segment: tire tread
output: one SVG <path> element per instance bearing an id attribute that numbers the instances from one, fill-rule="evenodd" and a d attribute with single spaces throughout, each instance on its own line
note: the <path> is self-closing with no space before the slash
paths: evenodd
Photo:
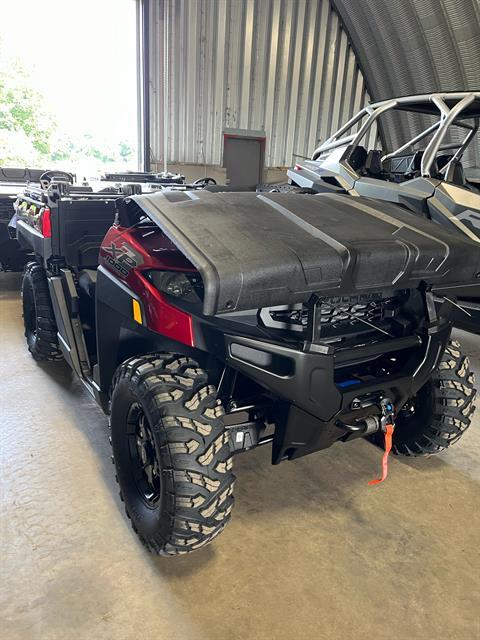
<path id="1" fill-rule="evenodd" d="M 22 293 L 24 301 L 24 319 L 25 317 L 25 293 L 26 287 L 31 287 L 32 302 L 35 306 L 36 336 L 31 335 L 25 323 L 25 336 L 27 340 L 28 349 L 35 360 L 40 361 L 58 361 L 64 359 L 59 346 L 57 332 L 57 327 L 53 310 L 45 270 L 38 262 L 29 262 L 25 267 L 22 288 Z"/>
<path id="2" fill-rule="evenodd" d="M 474 401 L 476 396 L 476 391 L 474 387 L 475 377 L 470 370 L 469 358 L 461 353 L 459 341 L 451 340 L 446 348 L 437 371 L 433 375 L 431 382 L 433 386 L 433 415 L 430 423 L 425 425 L 423 430 L 408 442 L 401 442 L 400 433 L 394 435 L 394 444 L 392 450 L 393 454 L 414 457 L 432 455 L 445 450 L 460 439 L 469 427 L 471 423 L 471 418 L 475 409 Z"/>
<path id="3" fill-rule="evenodd" d="M 112 402 L 115 402 L 115 390 L 121 381 L 125 381 L 137 390 L 139 399 L 147 411 L 151 428 L 156 433 L 162 474 L 162 481 L 165 485 L 165 511 L 163 517 L 169 518 L 168 536 L 146 535 L 135 521 L 135 517 L 123 495 L 127 514 L 142 542 L 150 551 L 163 556 L 184 554 L 208 544 L 222 531 L 228 522 L 233 505 L 233 490 L 235 477 L 231 471 L 232 461 L 228 435 L 223 424 L 224 409 L 216 396 L 216 388 L 208 383 L 208 375 L 193 359 L 181 355 L 160 353 L 130 358 L 121 364 L 116 373 L 112 386 Z"/>

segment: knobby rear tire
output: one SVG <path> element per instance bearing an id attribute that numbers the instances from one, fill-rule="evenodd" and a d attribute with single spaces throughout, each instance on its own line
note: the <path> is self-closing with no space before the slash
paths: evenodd
<path id="1" fill-rule="evenodd" d="M 22 283 L 22 296 L 24 327 L 28 348 L 33 358 L 38 361 L 55 361 L 62 360 L 63 356 L 59 347 L 56 322 L 52 306 L 45 269 L 37 262 L 31 262 L 26 265 Z"/>

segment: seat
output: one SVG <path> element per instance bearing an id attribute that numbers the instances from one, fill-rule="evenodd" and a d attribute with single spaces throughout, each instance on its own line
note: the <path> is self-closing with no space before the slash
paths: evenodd
<path id="1" fill-rule="evenodd" d="M 446 181 L 461 187 L 466 187 L 466 181 L 463 166 L 460 160 L 454 160 L 450 165 L 445 178 Z"/>
<path id="2" fill-rule="evenodd" d="M 452 154 L 441 154 L 443 155 L 438 155 L 436 159 L 438 168 L 439 172 L 440 171 L 452 160 L 453 156 Z"/>
<path id="3" fill-rule="evenodd" d="M 358 173 L 364 168 L 367 157 L 367 152 L 365 148 L 361 146 L 357 146 L 352 150 L 353 146 L 349 144 L 344 155 L 348 160 L 348 162 L 354 171 Z"/>
<path id="4" fill-rule="evenodd" d="M 418 176 L 421 169 L 421 162 L 423 155 L 423 151 L 417 151 L 412 154 L 394 156 L 386 160 L 383 164 L 383 171 L 388 174 L 390 179 L 397 183 L 400 183 L 411 179 Z"/>
<path id="5" fill-rule="evenodd" d="M 84 269 L 78 272 L 78 284 L 81 291 L 94 300 L 95 294 L 96 283 L 97 277 L 97 269 Z"/>
<path id="6" fill-rule="evenodd" d="M 27 182 L 39 182 L 40 176 L 44 173 L 43 169 L 14 168 L 0 168 L 0 180 L 3 182 L 24 183 Z"/>
<path id="7" fill-rule="evenodd" d="M 421 176 L 422 161 L 424 154 L 424 150 L 418 150 L 413 154 L 410 165 L 405 173 L 405 177 L 407 180 Z M 438 160 L 434 159 L 430 167 L 430 176 L 433 178 L 439 178 L 439 171 L 437 161 Z"/>
<path id="8" fill-rule="evenodd" d="M 421 170 L 421 166 L 422 160 L 424 153 L 424 151 L 420 150 L 415 152 L 411 158 L 411 162 L 410 165 L 405 173 L 407 174 L 414 174 Z"/>
<path id="9" fill-rule="evenodd" d="M 369 150 L 366 159 L 364 169 L 366 174 L 372 177 L 376 177 L 382 173 L 382 165 L 381 158 L 382 152 L 379 150 Z"/>

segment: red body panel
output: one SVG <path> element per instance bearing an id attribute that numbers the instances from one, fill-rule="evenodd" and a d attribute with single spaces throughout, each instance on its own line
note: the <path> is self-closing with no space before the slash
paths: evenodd
<path id="1" fill-rule="evenodd" d="M 151 330 L 189 346 L 194 346 L 192 322 L 191 316 L 171 304 L 162 293 L 155 288 L 146 275 L 149 270 L 195 271 L 194 267 L 160 230 L 136 228 L 127 229 L 119 226 L 112 226 L 107 233 L 100 249 L 100 264 L 126 284 L 142 300 L 146 316 L 145 324 Z"/>

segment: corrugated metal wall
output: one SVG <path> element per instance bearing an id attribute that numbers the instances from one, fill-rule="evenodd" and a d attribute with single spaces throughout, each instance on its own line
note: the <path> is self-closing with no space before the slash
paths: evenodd
<path id="1" fill-rule="evenodd" d="M 369 88 L 375 101 L 397 96 L 440 91 L 453 91 L 480 90 L 480 0 L 332 0 L 350 36 L 369 84 Z M 394 117 L 384 129 L 387 144 L 392 145 L 406 140 L 409 134 L 413 134 L 418 123 L 418 117 L 412 116 L 408 118 Z M 472 145 L 464 160 L 464 164 L 480 167 L 480 143 L 477 135 L 477 143 Z"/>
<path id="2" fill-rule="evenodd" d="M 265 131 L 267 137 L 266 166 L 291 166 L 295 154 L 310 156 L 316 145 L 369 100 L 364 79 L 339 18 L 328 0 L 150 0 L 151 162 L 161 162 L 163 157 L 164 110 L 163 105 L 164 29 L 164 1 L 168 2 L 168 161 L 201 164 L 221 164 L 222 132 L 226 127 Z M 367 145 L 375 146 L 372 138 Z"/>

